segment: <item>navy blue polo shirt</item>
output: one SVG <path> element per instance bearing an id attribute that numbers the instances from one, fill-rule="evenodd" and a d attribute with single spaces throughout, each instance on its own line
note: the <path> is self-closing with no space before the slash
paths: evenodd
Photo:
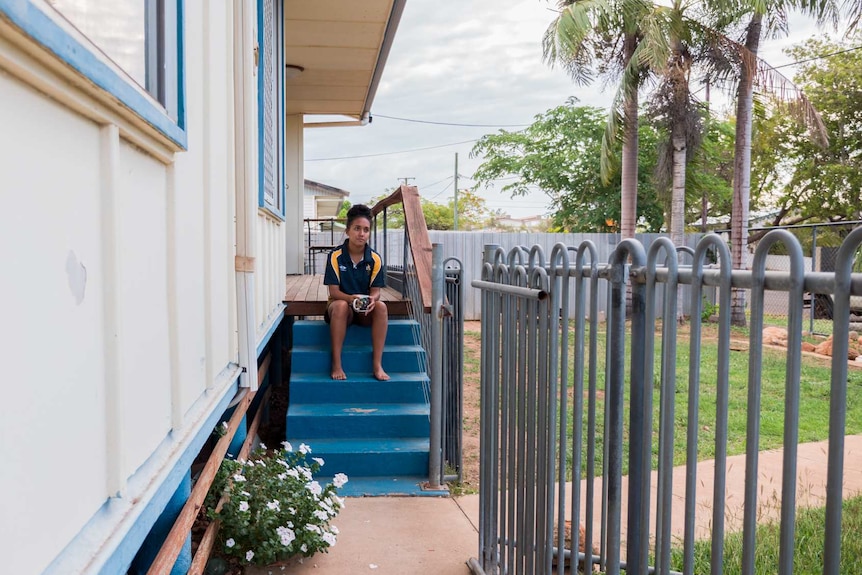
<path id="1" fill-rule="evenodd" d="M 324 279 L 324 285 L 338 285 L 343 293 L 350 295 L 356 294 L 369 295 L 371 287 L 385 287 L 385 273 L 383 273 L 383 261 L 379 254 L 366 245 L 363 259 L 354 266 L 348 250 L 348 239 L 343 244 L 331 252 L 328 257 Z"/>

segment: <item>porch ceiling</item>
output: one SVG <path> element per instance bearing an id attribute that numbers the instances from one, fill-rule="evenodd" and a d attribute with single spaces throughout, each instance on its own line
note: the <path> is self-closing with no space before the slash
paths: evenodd
<path id="1" fill-rule="evenodd" d="M 286 80 L 286 114 L 327 115 L 344 115 L 361 119 L 369 112 L 403 8 L 404 0 L 285 0 L 285 64 L 303 66 L 304 70 L 298 77 Z"/>

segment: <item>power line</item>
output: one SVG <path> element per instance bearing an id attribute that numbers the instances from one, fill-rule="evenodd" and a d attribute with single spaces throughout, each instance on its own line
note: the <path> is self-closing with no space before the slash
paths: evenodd
<path id="1" fill-rule="evenodd" d="M 447 126 L 466 127 L 501 128 L 513 127 L 527 127 L 532 124 L 485 124 L 463 123 L 458 123 L 438 121 L 425 120 L 397 117 L 379 114 L 374 114 L 374 117 L 407 122 L 416 123 Z"/>
<path id="2" fill-rule="evenodd" d="M 426 147 L 403 150 L 377 153 L 360 155 L 337 157 L 305 159 L 305 162 L 342 160 L 384 156 L 428 150 L 441 148 L 470 143 L 478 141 L 478 138 L 457 142 Z"/>
<path id="3" fill-rule="evenodd" d="M 835 56 L 854 51 L 862 49 L 862 46 L 855 47 L 838 51 L 820 56 L 817 56 L 777 66 L 771 67 L 774 69 L 778 69 L 792 66 L 818 60 L 825 59 Z"/>

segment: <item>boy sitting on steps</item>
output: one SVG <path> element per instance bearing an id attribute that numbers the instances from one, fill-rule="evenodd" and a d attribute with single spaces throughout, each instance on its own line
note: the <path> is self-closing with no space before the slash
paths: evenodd
<path id="1" fill-rule="evenodd" d="M 373 215 L 371 209 L 364 205 L 358 204 L 350 208 L 347 214 L 347 240 L 329 254 L 323 283 L 329 286 L 329 300 L 324 318 L 330 327 L 332 353 L 331 378 L 335 380 L 348 379 L 342 367 L 341 354 L 348 324 L 371 325 L 373 377 L 381 381 L 390 379 L 382 367 L 382 356 L 388 325 L 388 311 L 385 303 L 380 300 L 381 288 L 385 286 L 385 274 L 381 256 L 367 245 L 370 234 Z M 362 296 L 368 296 L 371 300 L 362 305 Z M 359 300 L 354 306 L 354 300 Z"/>

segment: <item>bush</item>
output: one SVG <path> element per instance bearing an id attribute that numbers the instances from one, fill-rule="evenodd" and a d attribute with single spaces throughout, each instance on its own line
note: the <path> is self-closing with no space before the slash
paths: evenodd
<path id="1" fill-rule="evenodd" d="M 212 509 L 214 497 L 208 500 L 210 518 L 221 520 L 220 536 L 223 553 L 237 558 L 243 563 L 265 565 L 297 556 L 307 557 L 335 545 L 338 529 L 329 523 L 344 505 L 344 500 L 337 495 L 337 489 L 347 482 L 347 476 L 341 473 L 335 475 L 332 483 L 323 486 L 312 478 L 324 464 L 323 459 L 306 457 L 312 450 L 303 443 L 296 453 L 288 442 L 284 442 L 284 449 L 269 455 L 263 450 L 256 451 L 246 462 L 224 460 L 214 484 L 213 494 L 224 494 L 226 499 L 220 511 Z"/>

